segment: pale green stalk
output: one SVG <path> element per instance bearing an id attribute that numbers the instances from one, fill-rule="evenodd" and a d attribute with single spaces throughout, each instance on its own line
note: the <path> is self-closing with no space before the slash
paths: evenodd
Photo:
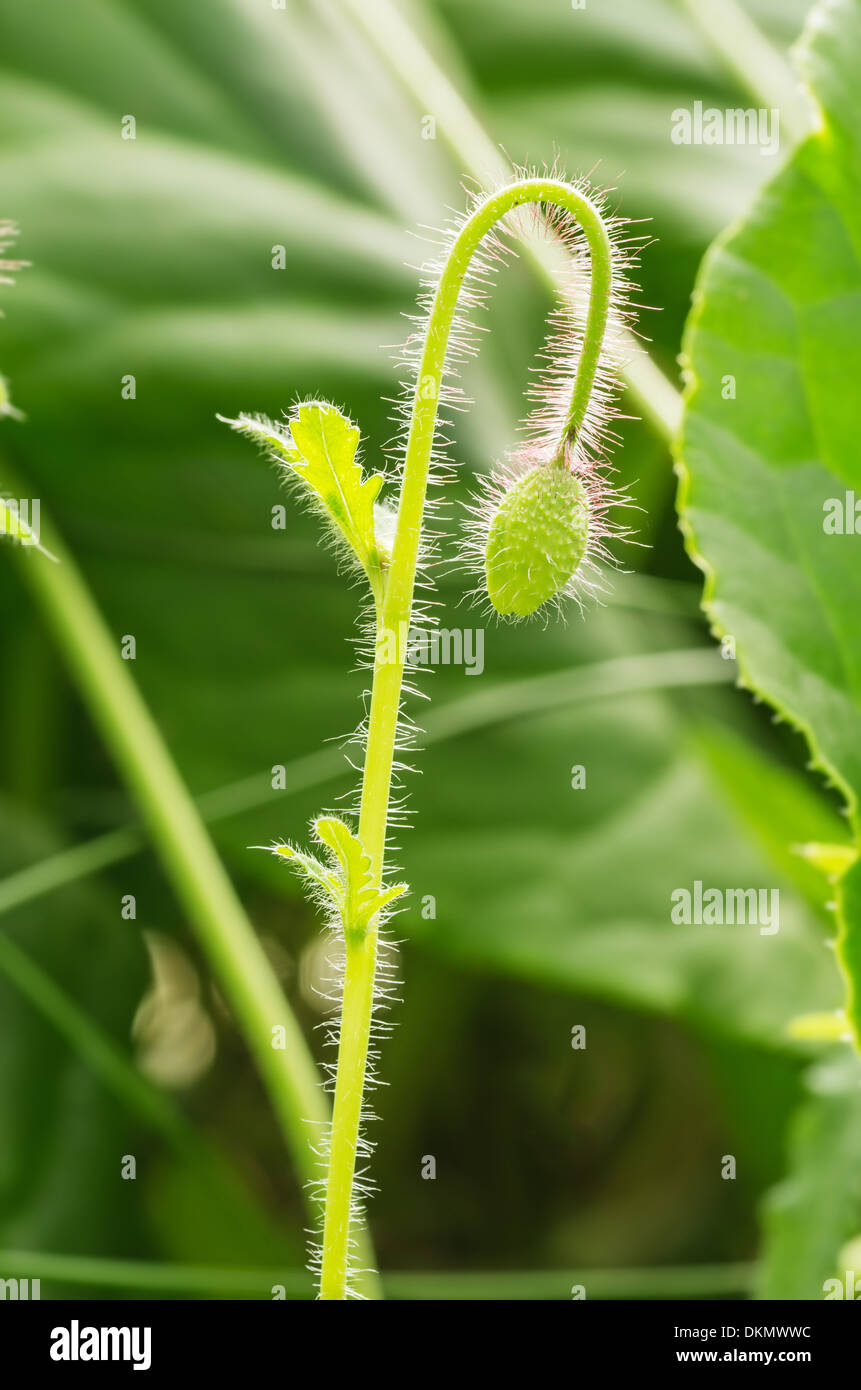
<path id="1" fill-rule="evenodd" d="M 370 43 L 411 94 L 419 110 L 434 114 L 438 129 L 460 167 L 486 186 L 510 178 L 510 165 L 454 82 L 395 0 L 339 0 Z M 793 140 L 800 140 L 811 130 L 812 118 L 790 65 L 735 0 L 682 0 L 683 4 L 728 67 L 758 102 L 781 109 L 781 119 Z M 682 399 L 678 390 L 646 352 L 636 350 L 635 340 L 623 337 L 631 355 L 622 373 L 638 408 L 665 439 L 673 438 L 681 420 Z M 527 244 L 527 253 L 544 281 L 551 286 L 558 285 L 560 262 L 556 249 L 537 239 Z"/>
<path id="2" fill-rule="evenodd" d="M 359 838 L 371 861 L 375 887 L 382 883 L 394 752 L 405 666 L 403 644 L 395 640 L 396 659 L 392 660 L 389 636 L 405 632 L 410 625 L 424 511 L 446 355 L 462 286 L 480 241 L 500 219 L 519 206 L 537 202 L 561 207 L 581 224 L 590 249 L 592 277 L 584 339 L 560 445 L 577 434 L 585 416 L 599 360 L 609 308 L 612 280 L 612 252 L 602 217 L 588 198 L 561 181 L 534 177 L 510 185 L 483 201 L 465 222 L 452 245 L 434 295 L 418 370 L 408 436 L 396 532 L 382 603 L 376 607 L 377 643 L 359 819 Z M 347 1298 L 350 1273 L 350 1238 L 357 1153 L 370 1038 L 379 934 L 374 926 L 362 934 L 353 933 L 345 921 L 345 977 L 324 1218 L 320 1298 L 330 1301 Z"/>
<path id="3" fill-rule="evenodd" d="M 184 784 L 119 651 L 118 642 L 108 630 L 69 554 L 51 537 L 51 547 L 62 563 L 46 563 L 40 555 L 22 550 L 20 570 L 44 614 L 103 735 L 133 793 L 182 904 L 198 934 L 263 1075 L 301 1179 L 311 1179 L 315 1165 L 308 1123 L 324 1124 L 326 1116 L 317 1074 L 295 1019 Z M 273 1047 L 273 1028 L 284 1028 L 284 1049 Z"/>

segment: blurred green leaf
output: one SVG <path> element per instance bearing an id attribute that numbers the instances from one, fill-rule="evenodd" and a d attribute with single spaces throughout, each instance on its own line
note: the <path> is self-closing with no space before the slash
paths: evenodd
<path id="1" fill-rule="evenodd" d="M 0 976 L 0 1131 L 5 1136 L 0 1155 L 0 1230 L 4 1242 L 80 1252 L 116 1253 L 132 1247 L 139 1230 L 139 1212 L 130 1197 L 134 1185 L 120 1180 L 121 1156 L 137 1153 L 142 1137 L 141 1120 L 113 1096 L 30 1001 L 23 998 L 5 976 Z M 57 980 L 105 1034 L 127 1050 L 132 1018 L 147 979 L 145 957 L 137 931 L 95 904 L 90 888 L 69 888 L 60 914 L 51 898 L 15 911 L 4 920 L 3 930 Z M 50 852 L 52 840 L 18 809 L 3 804 L 0 858 L 4 867 Z"/>
<path id="2" fill-rule="evenodd" d="M 808 1095 L 798 1111 L 792 1130 L 787 1177 L 770 1195 L 764 1212 L 765 1239 L 758 1281 L 758 1297 L 765 1299 L 823 1299 L 825 1280 L 843 1274 L 838 1268 L 839 1250 L 861 1229 L 861 1061 L 845 1051 L 810 1069 L 807 1082 Z"/>
<path id="3" fill-rule="evenodd" d="M 433 815 L 423 809 L 422 835 L 405 846 L 407 871 L 417 896 L 436 895 L 436 921 L 423 921 L 416 908 L 409 916 L 409 929 L 426 947 L 462 962 L 578 990 L 637 1007 L 665 1012 L 710 1031 L 774 1047 L 790 1046 L 786 1028 L 794 1015 L 810 1008 L 837 1006 L 840 983 L 821 936 L 787 880 L 738 828 L 732 811 L 701 764 L 678 746 L 677 726 L 658 700 L 626 698 L 623 729 L 608 711 L 588 710 L 530 720 L 530 728 L 476 738 L 447 761 L 442 783 L 445 798 L 456 802 L 481 780 L 486 803 L 483 829 L 468 836 L 456 820 L 447 833 L 432 826 Z M 756 926 L 675 925 L 671 920 L 671 894 L 698 881 L 722 889 L 734 886 L 779 888 L 780 924 L 777 934 L 761 936 Z M 571 790 L 570 765 L 586 762 L 586 789 Z"/>
<path id="4" fill-rule="evenodd" d="M 717 725 L 699 727 L 695 732 L 696 745 L 704 753 L 713 776 L 746 825 L 783 875 L 792 881 L 810 904 L 824 912 L 832 893 L 823 872 L 801 851 L 810 843 L 847 844 L 847 828 L 836 810 L 831 808 L 808 778 L 764 755 L 752 742 Z"/>
<path id="5" fill-rule="evenodd" d="M 643 257 L 644 303 L 660 306 L 660 315 L 646 315 L 642 330 L 667 350 L 666 369 L 672 373 L 678 342 L 678 325 L 687 308 L 691 282 L 704 245 L 746 207 L 756 189 L 772 171 L 772 162 L 753 147 L 739 145 L 683 146 L 670 141 L 673 113 L 697 100 L 720 109 L 749 104 L 749 93 L 741 93 L 688 15 L 672 0 L 637 0 L 637 4 L 592 4 L 578 10 L 554 0 L 532 0 L 527 25 L 518 6 L 499 6 L 491 0 L 473 0 L 468 6 L 446 0 L 441 9 L 481 87 L 487 125 L 514 161 L 528 162 L 558 151 L 564 166 L 615 188 L 624 215 L 647 220 L 644 229 L 657 240 Z M 806 0 L 792 0 L 765 16 L 768 28 L 778 30 L 778 43 L 796 38 L 809 5 Z"/>

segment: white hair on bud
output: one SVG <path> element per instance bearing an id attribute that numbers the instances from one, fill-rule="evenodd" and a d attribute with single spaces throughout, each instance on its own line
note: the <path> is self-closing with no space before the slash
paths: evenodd
<path id="1" fill-rule="evenodd" d="M 479 602 L 487 616 L 500 617 L 487 598 L 485 583 L 485 558 L 490 525 L 503 499 L 527 472 L 555 457 L 563 433 L 582 347 L 591 283 L 589 245 L 578 220 L 563 207 L 525 204 L 507 218 L 511 236 L 540 236 L 560 249 L 561 284 L 528 396 L 535 406 L 520 429 L 524 437 L 481 479 L 467 506 L 461 559 L 479 581 L 469 596 Z M 545 621 L 550 611 L 562 611 L 565 598 L 573 599 L 581 609 L 588 598 L 597 599 L 607 590 L 603 571 L 618 564 L 608 544 L 613 540 L 631 540 L 633 533 L 613 516 L 620 507 L 632 507 L 631 497 L 613 484 L 609 456 L 620 441 L 612 422 L 624 418 L 618 410 L 621 370 L 630 348 L 634 317 L 630 273 L 646 238 L 630 234 L 631 221 L 608 211 L 610 190 L 596 192 L 586 179 L 567 181 L 556 167 L 544 170 L 521 169 L 522 178 L 545 177 L 568 182 L 572 189 L 588 198 L 600 213 L 610 239 L 612 260 L 611 298 L 599 361 L 586 412 L 575 441 L 565 445 L 565 463 L 585 489 L 590 519 L 587 551 L 570 581 L 537 612 Z"/>

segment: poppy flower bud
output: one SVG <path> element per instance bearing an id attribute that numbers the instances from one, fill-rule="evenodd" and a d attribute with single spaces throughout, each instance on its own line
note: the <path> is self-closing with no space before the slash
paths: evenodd
<path id="1" fill-rule="evenodd" d="M 524 617 L 534 613 L 543 603 L 559 595 L 578 568 L 586 552 L 589 536 L 590 511 L 587 493 L 582 481 L 565 465 L 556 462 L 534 466 L 507 490 L 489 524 L 485 554 L 485 571 L 488 595 L 495 609 L 502 615 Z"/>

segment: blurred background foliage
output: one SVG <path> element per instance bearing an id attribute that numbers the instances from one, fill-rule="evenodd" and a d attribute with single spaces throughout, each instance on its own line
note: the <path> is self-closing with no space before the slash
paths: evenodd
<path id="1" fill-rule="evenodd" d="M 301 835 L 309 816 L 353 791 L 345 760 L 267 796 L 266 769 L 301 758 L 356 725 L 367 675 L 353 669 L 354 594 L 336 577 L 309 518 L 291 513 L 286 533 L 270 528 L 271 507 L 283 499 L 275 473 L 214 419 L 246 408 L 277 415 L 305 394 L 333 399 L 359 423 L 370 464 L 393 435 L 388 400 L 399 391 L 393 354 L 414 304 L 422 243 L 408 235 L 463 206 L 462 165 L 443 139 L 423 139 L 423 111 L 338 0 L 220 0 L 177 6 L 169 0 L 6 0 L 0 63 L 0 212 L 20 224 L 19 253 L 33 264 L 4 296 L 1 364 L 27 422 L 3 424 L 2 455 L 58 522 L 117 638 L 136 636 L 135 676 L 196 796 L 251 778 L 212 831 L 318 1055 L 320 932 L 289 874 L 246 846 Z M 557 1269 L 746 1261 L 757 1253 L 759 1199 L 785 1172 L 787 1135 L 812 1047 L 788 1037 L 792 1017 L 840 1005 L 824 883 L 791 850 L 799 841 L 841 838 L 840 803 L 805 772 L 804 744 L 738 691 L 698 612 L 699 581 L 676 532 L 669 447 L 649 424 L 626 418 L 616 464 L 639 508 L 639 539 L 607 605 L 561 626 L 487 629 L 484 675 L 441 667 L 429 680 L 428 745 L 409 790 L 416 819 L 399 856 L 415 892 L 398 923 L 402 1003 L 383 1053 L 372 1226 L 384 1270 Z M 7 910 L 0 966 L 0 1247 L 228 1265 L 300 1265 L 305 1217 L 261 1086 L 153 853 L 146 849 L 88 880 Z M 670 378 L 701 254 L 775 169 L 755 148 L 672 145 L 669 113 L 694 99 L 723 108 L 748 102 L 684 7 L 669 0 L 592 0 L 583 12 L 556 0 L 399 0 L 398 8 L 513 162 L 552 160 L 618 189 L 619 207 L 655 238 L 642 257 L 642 327 Z M 2 557 L 3 870 L 6 875 L 134 819 L 136 814 L 8 557 Z M 474 406 L 454 431 L 460 493 L 512 443 L 548 307 L 547 291 L 522 259 L 503 273 L 491 299 L 481 357 L 463 373 Z M 780 887 L 781 932 L 673 927 L 669 894 L 693 884 Z M 51 982 L 173 1101 L 129 1105 L 46 1015 Z M 798 36 L 806 0 L 756 0 L 748 9 L 780 50 Z M 479 627 L 453 571 L 440 579 L 442 623 Z M 119 1180 L 121 1155 L 138 1155 L 137 1181 Z M 721 1180 L 722 1155 L 737 1156 L 737 1181 Z M 437 1156 L 437 1181 L 420 1178 L 425 1154 Z M 137 920 L 120 918 L 124 894 L 136 895 Z M 571 790 L 572 765 L 586 767 L 587 789 Z M 587 1027 L 587 1050 L 571 1050 L 574 1025 Z M 125 115 L 135 116 L 136 140 L 120 138 Z M 286 269 L 272 270 L 274 246 L 286 247 Z M 136 399 L 121 398 L 125 375 L 136 377 Z"/>

